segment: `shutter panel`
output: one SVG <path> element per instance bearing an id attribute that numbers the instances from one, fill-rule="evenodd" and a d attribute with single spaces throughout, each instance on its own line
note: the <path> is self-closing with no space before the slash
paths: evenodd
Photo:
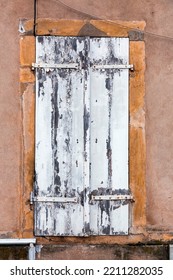
<path id="1" fill-rule="evenodd" d="M 35 151 L 36 155 L 35 162 L 36 175 L 35 182 L 35 235 L 62 235 L 67 236 L 128 234 L 128 204 L 122 200 L 110 200 L 101 198 L 117 194 L 128 194 L 128 93 L 129 73 L 128 69 L 113 69 L 110 65 L 129 64 L 129 43 L 127 38 L 99 38 L 53 37 L 39 36 L 36 42 L 36 64 L 44 63 L 47 67 L 39 67 L 36 71 L 36 138 Z M 74 65 L 80 65 L 77 70 Z"/>
<path id="2" fill-rule="evenodd" d="M 37 59 L 36 63 L 43 63 L 51 65 L 58 64 L 67 65 L 67 69 L 41 68 L 37 69 L 37 85 L 36 108 L 36 181 L 35 191 L 37 196 L 48 200 L 54 198 L 60 198 L 63 202 L 46 202 L 40 201 L 36 202 L 35 211 L 35 235 L 83 235 L 84 231 L 84 223 L 83 219 L 84 213 L 83 195 L 84 187 L 84 142 L 83 138 L 84 134 L 84 124 L 83 120 L 84 104 L 84 70 L 80 70 L 70 68 L 73 63 L 80 65 L 84 63 L 83 58 L 86 51 L 87 40 L 78 38 L 44 37 L 38 37 L 36 47 Z M 76 202 L 65 202 L 71 198 L 76 198 Z"/>
<path id="3" fill-rule="evenodd" d="M 100 65 L 99 69 L 92 67 L 90 76 L 91 88 L 91 151 L 91 180 L 90 184 L 91 190 L 91 194 L 102 197 L 103 195 L 128 194 L 128 82 L 128 69 L 112 69 L 111 65 L 129 64 L 129 43 L 127 38 L 92 38 L 90 41 L 90 57 L 91 65 Z M 128 204 L 124 205 L 124 201 L 97 200 L 99 201 L 92 201 L 90 208 L 90 229 L 92 234 L 106 235 L 123 234 L 128 234 Z M 103 68 L 106 64 L 106 69 Z"/>

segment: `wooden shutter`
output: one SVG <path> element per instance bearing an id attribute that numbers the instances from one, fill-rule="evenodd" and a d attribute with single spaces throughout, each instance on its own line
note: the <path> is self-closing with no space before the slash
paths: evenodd
<path id="1" fill-rule="evenodd" d="M 80 70 L 73 68 L 75 63 L 83 69 L 85 62 L 85 57 L 87 57 L 87 40 L 79 38 L 38 37 L 36 49 L 37 57 L 36 63 L 44 63 L 50 67 L 37 68 L 36 111 L 36 176 L 36 180 L 35 191 L 37 196 L 41 198 L 36 202 L 35 213 L 35 235 L 83 235 L 84 231 L 84 225 L 83 221 L 84 211 L 84 193 L 85 179 L 84 175 L 85 171 L 83 159 L 84 159 L 84 123 L 83 119 L 84 111 L 85 81 L 84 83 L 85 69 Z M 48 201 L 54 198 L 59 199 L 60 202 Z M 54 64 L 58 64 L 58 68 L 51 68 Z M 42 201 L 45 196 L 46 201 Z"/>
<path id="2" fill-rule="evenodd" d="M 90 75 L 91 93 L 90 91 L 91 101 L 91 138 L 90 143 L 91 165 L 91 180 L 90 182 L 91 194 L 95 196 L 101 196 L 97 200 L 91 203 L 90 210 L 90 229 L 92 234 L 105 234 L 109 235 L 120 234 L 128 234 L 128 205 L 124 205 L 124 201 L 113 201 L 109 200 L 108 196 L 119 194 L 128 194 L 128 82 L 128 78 L 129 74 L 127 69 L 113 69 L 113 65 L 127 65 L 129 62 L 129 46 L 127 38 L 94 38 L 90 40 L 90 57 L 91 65 L 96 66 L 91 68 Z M 106 200 L 102 200 L 105 195 Z"/>
<path id="3" fill-rule="evenodd" d="M 128 234 L 128 204 L 123 200 L 110 200 L 106 197 L 117 194 L 128 194 L 128 69 L 113 69 L 110 65 L 128 64 L 129 47 L 127 38 L 98 38 L 52 37 L 41 36 L 36 39 L 36 62 L 38 66 L 36 73 L 36 122 L 35 167 L 36 173 L 34 194 L 35 200 L 35 235 L 42 235 L 103 235 Z"/>

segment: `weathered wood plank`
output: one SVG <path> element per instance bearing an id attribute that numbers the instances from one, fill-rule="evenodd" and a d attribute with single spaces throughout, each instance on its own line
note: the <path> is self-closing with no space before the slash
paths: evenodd
<path id="1" fill-rule="evenodd" d="M 48 78 L 45 83 L 43 88 L 43 80 L 45 76 L 45 70 L 38 70 L 37 75 L 37 86 L 36 93 L 37 91 L 36 102 L 36 122 L 40 125 L 36 125 L 36 170 L 39 170 L 39 177 L 36 173 L 36 183 L 41 187 L 40 191 L 40 195 L 52 195 L 51 189 L 52 191 L 53 179 L 53 161 L 52 140 L 53 142 L 52 135 L 52 129 L 50 125 L 52 116 L 51 115 L 52 106 L 51 97 L 51 80 L 52 79 Z"/>
<path id="2" fill-rule="evenodd" d="M 83 139 L 84 135 L 84 124 L 83 120 L 84 108 L 84 70 L 80 71 L 72 69 L 56 69 L 46 72 L 43 84 L 43 90 L 45 95 L 49 94 L 51 101 L 48 109 L 51 115 L 47 122 L 51 133 L 52 141 L 49 147 L 53 154 L 52 171 L 53 177 L 52 190 L 51 195 L 63 197 L 77 197 L 79 203 L 39 203 L 40 211 L 38 211 L 36 219 L 40 221 L 40 232 L 49 235 L 80 235 L 84 233 L 83 216 L 84 207 L 83 200 L 84 178 L 83 173 L 84 143 Z M 71 38 L 67 38 L 45 37 L 38 37 L 37 49 L 38 57 L 37 62 L 52 63 L 78 63 L 82 65 L 84 57 L 85 47 L 84 39 Z M 49 84 L 49 92 L 45 91 L 45 84 L 51 79 L 51 84 Z M 43 186 L 39 185 L 38 191 L 41 192 Z M 37 171 L 37 177 L 41 176 Z M 47 156 L 44 161 L 48 161 Z M 49 223 L 49 220 L 54 221 Z"/>
<path id="3" fill-rule="evenodd" d="M 91 71 L 91 132 L 91 138 L 90 142 L 91 160 L 90 158 L 91 163 L 90 176 L 91 176 L 90 187 L 91 194 L 96 194 L 100 189 L 100 192 L 104 191 L 107 187 L 107 178 L 108 166 L 107 149 L 106 144 L 108 137 L 108 118 L 109 120 L 108 111 L 108 96 L 104 90 L 105 84 L 104 73 L 100 73 L 100 71 Z M 93 202 L 90 208 L 90 229 L 92 233 L 100 234 L 100 227 L 104 226 L 104 222 L 102 218 L 102 213 L 100 210 L 101 205 L 99 205 L 104 203 L 102 202 Z M 107 215 L 107 222 L 109 218 Z M 92 56 L 91 61 L 92 63 Z"/>

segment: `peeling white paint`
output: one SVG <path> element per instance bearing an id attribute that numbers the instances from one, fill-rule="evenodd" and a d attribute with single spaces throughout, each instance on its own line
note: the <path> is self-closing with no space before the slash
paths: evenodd
<path id="1" fill-rule="evenodd" d="M 42 68 L 37 69 L 36 94 L 36 176 L 35 193 L 39 196 L 77 197 L 77 203 L 61 202 L 62 203 L 40 202 L 35 202 L 35 235 L 41 235 L 105 235 L 128 234 L 128 205 L 121 201 L 90 201 L 91 195 L 120 194 L 128 193 L 128 93 L 129 69 L 103 69 L 94 69 L 91 65 L 129 64 L 129 44 L 127 38 L 100 38 L 44 37 L 37 37 L 36 63 L 63 64 L 78 63 L 81 69 L 53 69 L 46 71 Z"/>

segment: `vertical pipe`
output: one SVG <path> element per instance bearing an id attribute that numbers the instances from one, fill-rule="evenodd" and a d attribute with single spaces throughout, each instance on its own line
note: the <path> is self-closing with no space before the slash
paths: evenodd
<path id="1" fill-rule="evenodd" d="M 33 243 L 30 243 L 28 251 L 28 260 L 35 260 L 35 247 Z"/>
<path id="2" fill-rule="evenodd" d="M 37 0 L 34 0 L 34 22 L 33 31 L 35 37 L 36 35 L 36 31 L 37 17 Z"/>
<path id="3" fill-rule="evenodd" d="M 173 260 L 173 245 L 169 245 L 169 260 Z"/>

